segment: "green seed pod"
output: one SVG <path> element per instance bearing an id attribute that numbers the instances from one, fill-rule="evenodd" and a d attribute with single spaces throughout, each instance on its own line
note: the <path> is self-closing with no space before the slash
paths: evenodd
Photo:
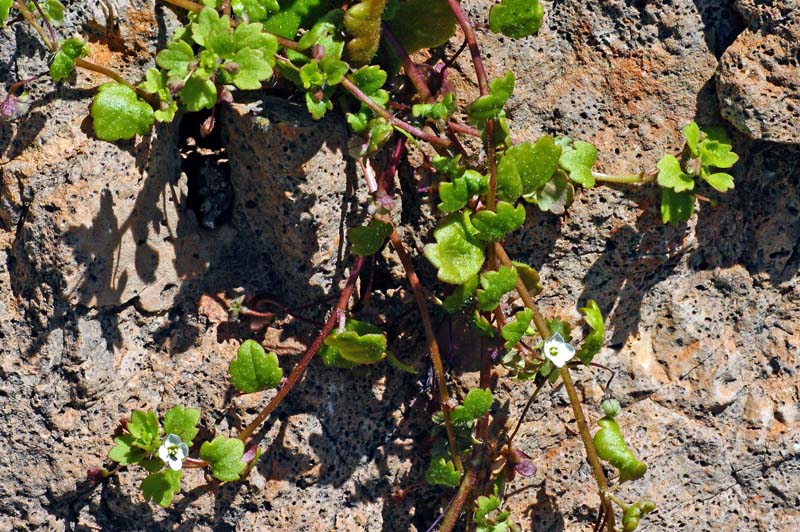
<path id="1" fill-rule="evenodd" d="M 638 501 L 625 509 L 623 515 L 622 521 L 623 525 L 623 532 L 631 532 L 635 531 L 642 516 L 654 510 L 657 506 L 651 501 Z"/>
<path id="2" fill-rule="evenodd" d="M 615 399 L 606 399 L 601 402 L 601 408 L 606 417 L 613 418 L 617 416 L 621 411 L 621 407 L 619 402 Z"/>
<path id="3" fill-rule="evenodd" d="M 644 475 L 647 468 L 646 464 L 638 460 L 627 446 L 621 434 L 619 426 L 613 418 L 604 417 L 598 420 L 598 424 L 601 428 L 595 435 L 593 441 L 598 454 L 600 458 L 607 461 L 620 471 L 620 482 L 637 479 Z"/>

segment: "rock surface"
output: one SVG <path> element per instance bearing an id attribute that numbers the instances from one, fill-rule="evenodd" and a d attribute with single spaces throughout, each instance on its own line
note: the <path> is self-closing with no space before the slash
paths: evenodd
<path id="1" fill-rule="evenodd" d="M 426 530 L 450 494 L 419 483 L 427 463 L 429 423 L 416 378 L 384 365 L 344 373 L 316 364 L 265 426 L 264 454 L 248 482 L 229 485 L 211 495 L 197 489 L 204 481 L 196 470 L 186 475 L 184 492 L 169 511 L 145 503 L 139 493 L 140 471 L 125 471 L 94 489 L 85 480 L 87 467 L 105 464 L 113 430 L 133 409 L 154 408 L 161 413 L 176 403 L 203 408 L 201 437 L 234 432 L 270 399 L 271 395 L 230 398 L 226 369 L 240 340 L 253 336 L 278 353 L 287 372 L 310 339 L 311 329 L 278 321 L 252 332 L 246 325 L 225 322 L 225 308 L 204 295 L 244 288 L 250 293 L 270 293 L 287 302 L 310 303 L 333 289 L 350 262 L 342 254 L 342 225 L 359 223 L 354 175 L 342 153 L 346 138 L 334 121 L 313 125 L 290 105 L 269 104 L 258 118 L 234 108 L 220 114 L 237 204 L 230 220 L 214 231 L 203 228 L 188 205 L 194 177 L 181 174 L 178 128 L 163 128 L 136 143 L 116 145 L 95 141 L 83 121 L 96 79 L 83 74 L 57 89 L 38 81 L 32 93 L 38 104 L 20 123 L 0 125 L 0 222 L 0 408 L 5 459 L 0 462 L 0 530 Z M 800 220 L 800 148 L 737 137 L 736 189 L 700 206 L 699 214 L 684 228 L 663 227 L 658 220 L 658 188 L 598 188 L 580 193 L 564 218 L 528 211 L 528 223 L 507 245 L 514 256 L 539 267 L 544 283 L 542 310 L 578 326 L 577 307 L 594 298 L 607 316 L 607 343 L 597 361 L 617 372 L 611 389 L 625 409 L 619 419 L 631 447 L 651 465 L 644 479 L 620 487 L 621 496 L 652 498 L 659 510 L 642 521 L 640 531 L 688 530 L 789 532 L 800 529 L 800 356 Z M 748 34 L 781 35 L 784 13 L 767 2 L 704 0 L 578 2 L 545 2 L 546 22 L 538 36 L 516 42 L 479 32 L 491 74 L 514 70 L 518 80 L 510 115 L 514 136 L 562 133 L 597 144 L 604 172 L 634 172 L 651 167 L 663 153 L 680 147 L 680 126 L 693 117 L 704 124 L 719 122 L 720 103 L 727 118 L 724 85 L 715 80 L 720 55 L 722 78 L 744 16 Z M 541 395 L 516 440 L 537 466 L 537 475 L 510 484 L 509 507 L 525 531 L 590 530 L 597 498 L 564 392 L 560 388 Z M 71 5 L 62 32 L 89 35 L 96 59 L 139 77 L 176 22 L 170 10 L 136 1 L 120 4 L 120 31 L 104 37 L 105 19 L 81 1 Z M 398 356 L 424 369 L 423 335 L 411 300 L 377 269 L 374 307 L 401 308 L 386 324 Z M 14 81 L 46 69 L 46 54 L 24 30 L 3 28 L 0 50 L 0 79 Z M 591 421 L 596 420 L 607 375 L 600 371 L 575 373 Z M 498 400 L 516 420 L 532 387 L 513 383 L 501 388 Z M 755 119 L 766 125 L 748 131 L 788 131 L 777 103 Z M 485 22 L 486 2 L 465 2 L 474 21 Z M 478 91 L 461 79 L 458 97 L 468 102 Z M 418 262 L 425 286 L 437 287 L 422 258 Z M 413 220 L 414 201 L 403 201 L 404 221 Z M 472 67 L 464 56 L 456 69 L 469 75 Z M 746 51 L 759 64 L 774 59 Z M 796 142 L 761 133 L 757 138 Z M 466 386 L 477 378 L 461 374 Z"/>
<path id="2" fill-rule="evenodd" d="M 752 0 L 740 0 L 736 5 L 749 26 L 725 52 L 720 62 L 718 85 L 721 113 L 731 124 L 751 138 L 794 144 L 800 143 L 800 41 L 800 2 L 793 0 L 782 2 L 759 2 Z"/>

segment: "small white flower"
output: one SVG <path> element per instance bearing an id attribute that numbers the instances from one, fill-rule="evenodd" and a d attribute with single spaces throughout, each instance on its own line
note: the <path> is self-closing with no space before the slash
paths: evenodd
<path id="1" fill-rule="evenodd" d="M 576 350 L 572 345 L 564 341 L 563 337 L 559 333 L 555 333 L 545 342 L 543 350 L 544 356 L 552 362 L 556 366 L 560 368 L 564 366 L 567 362 L 573 358 Z"/>
<path id="2" fill-rule="evenodd" d="M 183 460 L 188 456 L 189 449 L 187 444 L 183 443 L 180 437 L 174 434 L 169 434 L 158 450 L 158 454 L 161 460 L 165 462 L 171 469 L 176 471 L 181 469 Z"/>

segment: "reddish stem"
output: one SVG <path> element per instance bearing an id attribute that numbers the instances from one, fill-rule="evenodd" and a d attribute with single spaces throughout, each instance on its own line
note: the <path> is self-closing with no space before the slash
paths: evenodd
<path id="1" fill-rule="evenodd" d="M 399 58 L 407 75 L 416 89 L 422 101 L 427 102 L 432 102 L 434 98 L 423 75 L 419 70 L 414 62 L 385 22 L 382 26 L 382 35 L 394 54 Z"/>
<path id="2" fill-rule="evenodd" d="M 358 256 L 356 261 L 338 300 L 336 305 L 318 335 L 294 368 L 276 395 L 246 428 L 242 430 L 238 436 L 240 440 L 247 442 L 249 438 L 278 406 L 299 380 L 306 368 L 323 344 L 324 339 L 328 336 L 344 315 L 348 303 L 353 293 L 357 280 L 365 261 L 364 257 Z M 261 438 L 257 438 L 250 442 L 249 445 L 256 445 Z"/>
<path id="3" fill-rule="evenodd" d="M 486 72 L 479 50 L 475 33 L 473 28 L 466 15 L 463 11 L 458 0 L 448 0 L 448 3 L 465 35 L 465 39 L 469 48 L 472 59 L 475 69 L 481 95 L 485 95 L 489 94 L 488 78 Z"/>

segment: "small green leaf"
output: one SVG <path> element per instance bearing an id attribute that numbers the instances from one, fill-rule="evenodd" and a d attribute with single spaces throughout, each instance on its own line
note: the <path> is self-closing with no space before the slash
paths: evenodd
<path id="1" fill-rule="evenodd" d="M 520 204 L 516 208 L 508 202 L 501 201 L 496 204 L 496 212 L 485 210 L 478 212 L 471 217 L 471 222 L 477 231 L 476 237 L 481 240 L 489 242 L 498 242 L 504 238 L 506 234 L 515 230 L 523 225 L 525 220 L 526 215 L 525 208 Z"/>
<path id="2" fill-rule="evenodd" d="M 59 49 L 54 56 L 50 66 L 50 75 L 54 82 L 57 82 L 67 78 L 71 73 L 74 68 L 75 60 L 79 58 L 86 57 L 91 51 L 87 44 L 81 38 L 70 38 L 61 43 Z"/>
<path id="3" fill-rule="evenodd" d="M 593 439 L 598 456 L 619 470 L 620 476 L 620 482 L 639 479 L 648 470 L 646 464 L 638 460 L 629 449 L 620 431 L 619 425 L 613 418 L 603 417 L 596 422 L 601 428 L 595 435 Z"/>
<path id="4" fill-rule="evenodd" d="M 670 154 L 665 154 L 656 165 L 659 170 L 657 180 L 659 185 L 666 188 L 672 189 L 677 193 L 692 190 L 695 184 L 692 176 L 684 172 L 681 167 L 680 163 L 676 157 Z"/>
<path id="5" fill-rule="evenodd" d="M 533 315 L 533 311 L 527 308 L 516 313 L 515 319 L 506 323 L 503 327 L 501 333 L 502 337 L 506 340 L 504 346 L 507 350 L 513 348 L 528 332 Z"/>
<path id="6" fill-rule="evenodd" d="M 131 435 L 125 435 L 114 438 L 115 446 L 108 452 L 108 458 L 122 465 L 128 465 L 140 462 L 147 454 L 145 450 L 132 445 L 136 438 Z"/>
<path id="7" fill-rule="evenodd" d="M 0 0 L 0 26 L 4 26 L 7 18 L 10 12 L 11 6 L 14 0 Z"/>
<path id="8" fill-rule="evenodd" d="M 520 195 L 532 193 L 544 186 L 551 178 L 557 166 L 562 149 L 550 135 L 542 135 L 535 144 L 523 143 L 509 148 L 497 166 L 498 197 L 504 200 L 514 202 Z M 516 189 L 514 175 L 518 176 L 521 187 L 521 191 L 515 195 Z M 504 186 L 508 182 L 511 186 Z"/>
<path id="9" fill-rule="evenodd" d="M 501 3 L 493 5 L 489 14 L 489 21 L 491 32 L 500 33 L 514 39 L 527 37 L 536 33 L 540 29 L 544 14 L 544 11 L 538 0 L 502 0 Z"/>
<path id="10" fill-rule="evenodd" d="M 720 172 L 707 175 L 702 175 L 703 179 L 711 185 L 712 187 L 720 192 L 726 192 L 730 189 L 734 188 L 734 184 L 733 177 L 729 174 Z"/>
<path id="11" fill-rule="evenodd" d="M 479 496 L 476 502 L 475 521 L 480 524 L 485 524 L 488 516 L 491 512 L 500 508 L 500 500 L 495 496 L 493 495 L 489 497 L 483 496 Z"/>
<path id="12" fill-rule="evenodd" d="M 184 472 L 180 470 L 175 471 L 168 469 L 166 470 L 148 475 L 140 484 L 140 488 L 146 501 L 152 501 L 163 507 L 168 507 L 171 503 L 174 495 L 180 491 L 180 482 Z"/>
<path id="13" fill-rule="evenodd" d="M 482 336 L 489 338 L 494 338 L 496 335 L 496 331 L 494 327 L 482 313 L 475 309 L 469 317 L 469 324 Z"/>
<path id="14" fill-rule="evenodd" d="M 280 6 L 277 0 L 232 0 L 230 5 L 235 14 L 239 17 L 243 17 L 246 15 L 247 19 L 254 22 L 258 21 L 262 21 L 266 19 L 268 15 L 280 11 Z"/>
<path id="15" fill-rule="evenodd" d="M 622 520 L 623 527 L 622 532 L 634 532 L 638 527 L 640 519 L 646 514 L 655 510 L 656 506 L 652 501 L 647 500 L 643 501 L 638 501 L 630 505 L 624 509 Z"/>
<path id="16" fill-rule="evenodd" d="M 347 330 L 329 335 L 324 341 L 325 345 L 337 351 L 339 355 L 347 361 L 357 364 L 371 364 L 381 361 L 386 355 L 386 351 L 387 341 L 385 336 L 379 329 L 375 328 L 378 332 L 360 333 L 354 330 Z"/>
<path id="17" fill-rule="evenodd" d="M 511 96 L 514 88 L 514 74 L 508 70 L 503 77 L 492 79 L 489 84 L 490 94 L 481 96 L 476 100 L 467 106 L 466 112 L 473 122 L 480 123 L 486 120 L 494 118 L 498 118 L 506 103 Z"/>
<path id="18" fill-rule="evenodd" d="M 435 244 L 427 244 L 424 250 L 425 257 L 438 269 L 438 279 L 446 283 L 459 285 L 463 284 L 479 272 L 484 260 L 484 253 L 483 248 L 466 229 L 464 218 L 461 214 L 451 214 L 443 219 L 434 231 Z"/>
<path id="19" fill-rule="evenodd" d="M 695 157 L 699 155 L 700 130 L 698 126 L 694 121 L 690 121 L 682 130 L 686 143 Z"/>
<path id="20" fill-rule="evenodd" d="M 730 168 L 737 162 L 739 158 L 737 154 L 733 152 L 731 145 L 715 140 L 706 139 L 700 143 L 700 158 L 704 166 L 718 168 Z"/>
<path id="21" fill-rule="evenodd" d="M 203 79 L 197 75 L 191 75 L 179 93 L 181 98 L 187 110 L 191 112 L 196 112 L 202 109 L 210 109 L 216 104 L 217 98 L 217 93 L 216 88 L 213 82 L 207 79 Z"/>
<path id="22" fill-rule="evenodd" d="M 495 309 L 504 295 L 512 290 L 516 287 L 517 277 L 517 273 L 515 268 L 502 266 L 496 271 L 489 271 L 481 274 L 480 278 L 480 282 L 482 289 L 478 289 L 476 295 L 478 305 L 480 309 L 486 311 Z"/>
<path id="23" fill-rule="evenodd" d="M 45 16 L 52 24 L 57 25 L 63 22 L 65 7 L 59 0 L 47 0 L 44 2 L 38 2 Z M 30 2 L 29 5 L 31 11 L 36 12 L 36 10 Z"/>
<path id="24" fill-rule="evenodd" d="M 605 330 L 603 317 L 598 305 L 595 301 L 589 300 L 586 307 L 579 309 L 583 314 L 586 322 L 592 330 L 584 339 L 583 344 L 576 354 L 577 358 L 585 364 L 589 364 L 593 358 L 601 350 L 603 343 Z"/>
<path id="25" fill-rule="evenodd" d="M 371 96 L 381 88 L 385 84 L 388 74 L 377 65 L 374 65 L 361 67 L 350 75 L 350 80 L 360 88 L 366 95 Z"/>
<path id="26" fill-rule="evenodd" d="M 478 284 L 478 276 L 476 275 L 469 278 L 465 283 L 458 286 L 443 302 L 443 306 L 448 313 L 454 314 L 464 309 L 470 302 Z"/>
<path id="27" fill-rule="evenodd" d="M 189 64 L 195 61 L 195 55 L 193 49 L 186 41 L 180 40 L 173 40 L 168 44 L 166 49 L 160 51 L 157 56 L 156 63 L 162 68 L 168 71 L 169 77 L 182 79 L 189 73 Z"/>
<path id="28" fill-rule="evenodd" d="M 324 117 L 328 110 L 331 110 L 333 107 L 332 103 L 328 97 L 323 94 L 321 99 L 317 100 L 311 92 L 306 92 L 305 99 L 306 97 L 306 106 L 313 119 L 318 120 Z"/>
<path id="29" fill-rule="evenodd" d="M 595 180 L 591 170 L 596 161 L 597 153 L 595 146 L 587 142 L 581 141 L 576 141 L 570 146 L 564 146 L 559 161 L 560 166 L 567 171 L 571 180 L 581 185 L 585 188 L 590 188 L 594 186 Z"/>
<path id="30" fill-rule="evenodd" d="M 199 45 L 210 49 L 214 39 L 221 35 L 225 34 L 230 28 L 230 20 L 228 16 L 221 17 L 216 10 L 209 7 L 206 7 L 196 15 L 195 21 L 190 24 L 192 40 Z"/>
<path id="31" fill-rule="evenodd" d="M 160 442 L 159 438 L 160 426 L 155 411 L 151 410 L 146 412 L 137 410 L 132 413 L 130 422 L 128 422 L 127 427 L 128 432 L 135 438 L 131 443 L 131 445 L 141 448 L 148 452 L 152 452 L 159 446 Z"/>
<path id="32" fill-rule="evenodd" d="M 353 319 L 347 319 L 345 325 L 345 331 L 351 332 L 355 333 L 357 337 L 366 337 L 365 342 L 368 345 L 366 349 L 358 345 L 358 341 L 341 340 L 345 345 L 345 349 L 355 350 L 357 355 L 364 356 L 363 351 L 371 352 L 373 345 L 369 342 L 373 342 L 375 336 L 382 336 L 382 330 L 369 323 Z M 348 369 L 356 366 L 361 363 L 351 360 L 344 357 L 339 349 L 331 345 L 326 341 L 324 345 L 320 348 L 319 355 L 325 365 L 333 367 Z"/>
<path id="33" fill-rule="evenodd" d="M 688 192 L 675 193 L 672 189 L 664 188 L 662 192 L 661 211 L 663 224 L 669 223 L 674 226 L 681 224 L 689 220 L 693 213 L 695 204 L 695 198 L 693 194 Z"/>
<path id="34" fill-rule="evenodd" d="M 274 57 L 278 50 L 278 44 L 277 39 L 274 35 L 263 32 L 263 25 L 260 23 L 252 23 L 248 24 L 240 23 L 236 28 L 234 32 L 234 47 L 237 52 L 247 48 L 261 51 L 263 55 L 263 59 L 273 66 L 275 62 Z"/>
<path id="35" fill-rule="evenodd" d="M 388 22 L 390 28 L 408 53 L 413 53 L 421 49 L 434 48 L 445 44 L 454 34 L 456 19 L 446 0 L 408 0 L 399 4 Z"/>
<path id="36" fill-rule="evenodd" d="M 227 438 L 221 435 L 217 435 L 211 442 L 204 442 L 201 447 L 199 455 L 201 459 L 209 462 L 213 476 L 219 480 L 226 482 L 235 481 L 239 479 L 240 473 L 244 470 L 246 463 L 242 461 L 244 450 L 244 444 L 239 438 Z"/>
<path id="37" fill-rule="evenodd" d="M 198 432 L 196 426 L 199 421 L 201 413 L 199 409 L 185 408 L 180 405 L 176 405 L 165 413 L 163 422 L 164 426 L 164 432 L 167 434 L 174 434 L 180 437 L 183 442 L 190 446 L 194 438 Z"/>
<path id="38" fill-rule="evenodd" d="M 453 487 L 460 485 L 461 476 L 456 470 L 452 462 L 442 457 L 437 457 L 432 460 L 425 474 L 425 480 L 432 485 L 443 485 Z"/>
<path id="39" fill-rule="evenodd" d="M 430 118 L 434 120 L 445 120 L 449 118 L 457 111 L 457 103 L 453 93 L 447 93 L 443 99 L 439 102 L 431 104 L 416 104 L 412 106 L 412 115 L 415 117 L 423 117 Z"/>
<path id="40" fill-rule="evenodd" d="M 231 61 L 239 66 L 238 71 L 233 74 L 232 78 L 233 82 L 239 89 L 246 90 L 256 90 L 261 88 L 262 81 L 271 77 L 273 72 L 272 68 L 269 64 L 263 57 L 263 53 L 259 50 L 254 50 L 250 48 L 246 48 L 236 52 Z"/>
<path id="41" fill-rule="evenodd" d="M 267 354 L 260 344 L 252 340 L 247 340 L 242 343 L 237 351 L 237 358 L 231 361 L 229 365 L 230 381 L 233 386 L 242 393 L 253 393 L 268 389 L 276 388 L 280 384 L 283 374 L 278 361 L 277 355 L 273 352 Z"/>
<path id="42" fill-rule="evenodd" d="M 268 17 L 264 22 L 264 27 L 267 31 L 288 39 L 294 39 L 297 32 L 300 27 L 309 28 L 327 12 L 332 6 L 331 0 L 280 0 L 280 11 Z"/>
<path id="43" fill-rule="evenodd" d="M 453 178 L 452 182 L 442 182 L 439 186 L 439 194 L 441 201 L 438 205 L 439 210 L 448 213 L 458 211 L 466 205 L 470 197 L 469 188 L 467 181 L 464 177 Z"/>
<path id="44" fill-rule="evenodd" d="M 572 184 L 562 172 L 558 171 L 553 176 L 542 188 L 532 193 L 523 196 L 524 200 L 537 204 L 540 210 L 544 211 L 548 211 L 558 215 L 563 214 L 568 206 L 572 203 L 574 196 L 574 189 Z"/>
<path id="45" fill-rule="evenodd" d="M 569 324 L 565 322 L 559 318 L 553 318 L 546 321 L 547 322 L 548 329 L 551 335 L 557 333 L 561 335 L 565 342 L 571 342 L 571 332 Z"/>
<path id="46" fill-rule="evenodd" d="M 525 286 L 531 295 L 536 295 L 542 292 L 543 288 L 541 284 L 540 277 L 537 271 L 530 266 L 524 263 L 516 261 L 512 261 L 517 271 L 518 276 L 522 279 Z"/>
<path id="47" fill-rule="evenodd" d="M 472 419 L 477 419 L 485 415 L 490 409 L 493 402 L 493 397 L 490 389 L 485 389 L 475 388 L 470 390 L 464 400 L 463 407 Z"/>
<path id="48" fill-rule="evenodd" d="M 351 244 L 351 252 L 356 255 L 367 256 L 371 255 L 377 252 L 392 232 L 392 225 L 376 220 L 372 220 L 367 226 L 351 228 L 349 232 L 349 237 Z"/>

